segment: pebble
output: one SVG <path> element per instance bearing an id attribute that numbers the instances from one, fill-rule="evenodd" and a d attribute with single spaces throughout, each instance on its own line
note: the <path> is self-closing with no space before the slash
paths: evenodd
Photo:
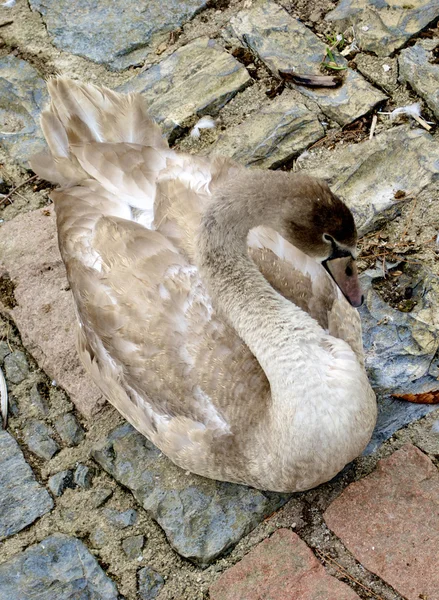
<path id="1" fill-rule="evenodd" d="M 138 575 L 138 592 L 140 600 L 151 600 L 155 599 L 161 590 L 164 584 L 164 578 L 150 567 L 145 567 L 140 569 Z"/>
<path id="2" fill-rule="evenodd" d="M 137 559 L 141 554 L 144 542 L 144 535 L 138 535 L 125 538 L 122 542 L 122 547 L 126 555 L 130 559 Z"/>
<path id="3" fill-rule="evenodd" d="M 55 434 L 52 428 L 41 421 L 32 419 L 25 426 L 23 431 L 25 442 L 31 451 L 41 458 L 48 460 L 54 456 L 58 452 L 60 448 L 57 442 L 51 437 Z"/>
<path id="4" fill-rule="evenodd" d="M 95 470 L 83 464 L 79 464 L 76 469 L 74 475 L 74 483 L 79 487 L 85 489 L 90 489 L 92 486 L 92 482 L 95 472 Z"/>
<path id="5" fill-rule="evenodd" d="M 77 420 L 73 413 L 66 413 L 55 419 L 54 424 L 56 430 L 60 436 L 63 442 L 70 446 L 78 445 L 84 438 L 85 434 L 84 430 Z"/>
<path id="6" fill-rule="evenodd" d="M 30 391 L 30 399 L 32 406 L 36 408 L 39 413 L 43 416 L 47 415 L 49 411 L 49 407 L 47 401 L 38 390 L 38 384 L 34 384 Z"/>
<path id="7" fill-rule="evenodd" d="M 61 496 L 65 489 L 74 487 L 73 476 L 72 470 L 64 470 L 53 475 L 49 478 L 48 483 L 49 488 L 55 496 Z"/>
<path id="8" fill-rule="evenodd" d="M 123 512 L 108 508 L 104 510 L 104 513 L 109 522 L 121 529 L 131 526 L 136 522 L 137 518 L 137 512 L 133 509 L 129 509 Z"/>
<path id="9" fill-rule="evenodd" d="M 5 371 L 6 378 L 10 383 L 17 384 L 21 383 L 28 376 L 29 372 L 29 366 L 25 355 L 22 351 L 14 351 L 6 356 L 4 359 Z"/>

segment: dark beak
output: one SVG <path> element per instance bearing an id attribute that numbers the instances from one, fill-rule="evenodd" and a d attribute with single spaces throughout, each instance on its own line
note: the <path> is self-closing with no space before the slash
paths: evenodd
<path id="1" fill-rule="evenodd" d="M 352 306 L 357 307 L 361 306 L 364 300 L 364 296 L 362 294 L 358 276 L 358 272 L 355 260 L 350 256 L 326 260 L 322 263 L 339 287 Z"/>

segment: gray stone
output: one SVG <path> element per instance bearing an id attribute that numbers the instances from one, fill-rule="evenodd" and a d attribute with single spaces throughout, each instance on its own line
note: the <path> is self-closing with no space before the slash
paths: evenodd
<path id="1" fill-rule="evenodd" d="M 383 132 L 371 139 L 354 145 L 342 146 L 334 150 L 319 151 L 298 159 L 297 166 L 315 176 L 326 180 L 334 191 L 342 196 L 353 211 L 361 236 L 382 224 L 387 219 L 394 217 L 400 211 L 401 201 L 394 198 L 395 191 L 403 191 L 415 197 L 428 185 L 438 180 L 439 144 L 424 130 L 411 128 L 404 125 Z"/>
<path id="2" fill-rule="evenodd" d="M 90 489 L 92 486 L 92 482 L 94 475 L 94 469 L 91 468 L 83 464 L 79 464 L 76 469 L 74 475 L 74 481 L 75 485 L 84 489 Z"/>
<path id="3" fill-rule="evenodd" d="M 85 432 L 77 420 L 73 413 L 67 413 L 60 416 L 54 420 L 54 426 L 62 440 L 65 443 L 69 446 L 74 446 L 79 444 L 85 437 Z"/>
<path id="4" fill-rule="evenodd" d="M 108 544 L 110 540 L 108 534 L 104 529 L 99 527 L 92 532 L 90 536 L 90 542 L 94 548 L 101 548 Z"/>
<path id="5" fill-rule="evenodd" d="M 433 59 L 437 59 L 433 52 L 439 44 L 439 40 L 423 40 L 412 46 L 402 51 L 399 57 L 399 79 L 400 81 L 409 83 L 416 93 L 424 99 L 435 115 L 439 119 L 439 64 L 429 62 Z"/>
<path id="6" fill-rule="evenodd" d="M 297 95 L 286 89 L 283 94 L 253 113 L 243 123 L 231 128 L 221 135 L 213 148 L 213 152 L 230 157 L 246 165 L 275 168 L 304 150 L 317 140 L 324 136 L 324 129 L 316 116 L 302 104 L 297 103 Z"/>
<path id="7" fill-rule="evenodd" d="M 53 475 L 49 478 L 48 483 L 49 488 L 55 496 L 61 496 L 65 489 L 74 487 L 73 474 L 72 470 L 64 470 Z"/>
<path id="8" fill-rule="evenodd" d="M 34 384 L 30 391 L 30 400 L 32 405 L 40 415 L 45 416 L 49 413 L 49 407 L 46 399 L 43 397 L 38 388 L 38 384 Z"/>
<path id="9" fill-rule="evenodd" d="M 174 465 L 142 435 L 134 430 L 128 423 L 115 429 L 104 441 L 94 448 L 92 455 L 99 464 L 120 483 L 131 490 L 137 500 L 163 528 L 170 543 L 179 554 L 197 563 L 207 564 L 230 548 L 257 525 L 266 515 L 270 514 L 287 500 L 287 495 L 272 494 L 268 497 L 259 491 L 243 486 L 209 480 L 186 473 Z"/>
<path id="10" fill-rule="evenodd" d="M 437 406 L 419 405 L 390 398 L 391 393 L 420 393 L 439 388 L 439 383 L 431 368 L 433 363 L 439 361 L 439 278 L 424 267 L 411 263 L 396 267 L 403 270 L 403 274 L 398 278 L 398 286 L 414 289 L 408 312 L 389 306 L 374 287 L 374 283 L 382 280 L 382 267 L 365 271 L 361 276 L 362 285 L 365 293 L 365 302 L 360 311 L 362 321 L 366 368 L 374 390 L 380 395 L 378 421 L 374 434 L 366 452 L 371 452 L 396 431 L 407 424 L 438 408 Z"/>
<path id="11" fill-rule="evenodd" d="M 398 62 L 396 58 L 382 57 L 378 57 L 368 54 L 361 53 L 355 56 L 355 62 L 358 71 L 364 75 L 368 80 L 373 82 L 387 92 L 393 91 L 398 84 Z"/>
<path id="12" fill-rule="evenodd" d="M 21 351 L 14 351 L 5 357 L 4 362 L 6 379 L 11 383 L 18 384 L 22 382 L 28 376 L 29 372 L 29 366 L 25 354 Z"/>
<path id="13" fill-rule="evenodd" d="M 91 508 L 98 508 L 104 504 L 112 495 L 114 491 L 110 488 L 96 488 L 98 489 L 91 490 L 91 494 L 89 499 Z"/>
<path id="14" fill-rule="evenodd" d="M 140 92 L 147 99 L 149 112 L 160 124 L 165 134 L 169 134 L 179 129 L 187 120 L 195 115 L 214 115 L 235 95 L 250 83 L 251 79 L 246 69 L 232 56 L 226 52 L 213 41 L 206 38 L 200 38 L 180 48 L 165 60 L 135 77 L 119 88 L 119 91 L 130 92 Z"/>
<path id="15" fill-rule="evenodd" d="M 141 600 L 152 600 L 157 597 L 164 584 L 164 580 L 162 576 L 149 567 L 140 568 L 138 575 L 138 593 Z"/>
<path id="16" fill-rule="evenodd" d="M 79 539 L 60 534 L 55 534 L 32 546 L 0 565 L 0 600 L 69 600 L 117 600 L 119 597 L 115 583 L 108 578 L 95 559 Z"/>
<path id="17" fill-rule="evenodd" d="M 164 3 L 159 0 L 120 0 L 116 2 L 109 0 L 78 0 L 72 3 L 67 0 L 30 0 L 31 7 L 41 13 L 50 36 L 55 46 L 61 49 L 106 65 L 114 69 L 122 69 L 141 63 L 150 52 L 155 36 L 173 30 L 189 20 L 206 5 L 207 0 L 168 0 Z"/>
<path id="18" fill-rule="evenodd" d="M 58 444 L 52 437 L 54 433 L 53 429 L 45 424 L 44 422 L 32 419 L 26 425 L 23 432 L 25 441 L 30 450 L 41 458 L 48 460 L 54 456 L 60 449 Z"/>
<path id="19" fill-rule="evenodd" d="M 143 535 L 137 535 L 135 536 L 131 536 L 127 538 L 122 541 L 122 547 L 125 553 L 128 558 L 133 560 L 138 558 L 141 554 L 144 542 L 144 538 Z"/>
<path id="20" fill-rule="evenodd" d="M 11 55 L 0 58 L 0 143 L 15 160 L 25 167 L 29 166 L 28 161 L 31 156 L 45 147 L 45 143 L 39 125 L 39 116 L 48 99 L 45 82 L 34 68 L 26 62 Z"/>
<path id="21" fill-rule="evenodd" d="M 336 26 L 339 31 L 344 31 L 350 26 L 354 25 L 356 42 L 362 50 L 373 52 L 380 56 L 390 55 L 393 51 L 403 46 L 410 38 L 418 33 L 439 16 L 439 4 L 437 0 L 412 0 L 408 2 L 398 1 L 389 2 L 384 0 L 341 0 L 335 9 L 327 14 L 325 19 Z"/>
<path id="22" fill-rule="evenodd" d="M 46 490 L 36 481 L 31 468 L 26 462 L 16 441 L 6 431 L 0 430 L 0 539 L 13 535 L 32 523 L 38 518 L 52 509 L 53 505 L 52 499 Z M 0 577 L 0 598 L 2 585 Z"/>
<path id="23" fill-rule="evenodd" d="M 125 511 L 121 512 L 114 509 L 107 508 L 103 512 L 105 516 L 106 516 L 107 520 L 118 528 L 123 529 L 128 527 L 134 525 L 137 519 L 137 512 L 133 509 L 129 509 Z"/>
<path id="24" fill-rule="evenodd" d="M 11 352 L 11 351 L 6 341 L 0 341 L 0 366 L 4 364 L 4 360 Z"/>
<path id="25" fill-rule="evenodd" d="M 251 9 L 240 12 L 231 21 L 231 31 L 239 40 L 257 54 L 270 70 L 277 76 L 280 70 L 291 69 L 299 74 L 319 74 L 326 46 L 323 42 L 298 20 L 294 19 L 282 8 L 270 0 L 256 3 Z M 386 96 L 377 90 L 352 69 L 347 68 L 343 71 L 336 71 L 344 74 L 344 83 L 336 89 L 322 88 L 312 88 L 291 84 L 293 88 L 315 101 L 326 115 L 342 125 L 349 123 L 368 112 L 379 103 L 386 99 Z M 347 65 L 347 60 L 335 52 L 337 63 L 342 67 Z"/>

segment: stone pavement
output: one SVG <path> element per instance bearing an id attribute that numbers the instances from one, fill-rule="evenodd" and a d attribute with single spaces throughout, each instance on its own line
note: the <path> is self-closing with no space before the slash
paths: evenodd
<path id="1" fill-rule="evenodd" d="M 0 599 L 66 600 L 76 598 L 166 600 L 352 600 L 357 598 L 439 600 L 437 561 L 439 554 L 439 428 L 433 408 L 393 400 L 391 393 L 418 393 L 439 386 L 439 267 L 434 243 L 439 227 L 439 142 L 435 129 L 438 107 L 439 3 L 429 0 L 388 5 L 371 0 L 268 0 L 101 1 L 16 0 L 0 7 L 0 326 L 0 363 L 11 395 L 8 431 L 0 431 Z M 49 186 L 35 180 L 6 195 L 29 178 L 28 157 L 45 146 L 37 119 L 47 99 L 44 79 L 57 72 L 125 91 L 139 91 L 170 141 L 184 151 L 224 153 L 249 166 L 305 170 L 326 180 L 352 207 L 362 236 L 360 262 L 367 301 L 361 309 L 367 370 L 379 398 L 379 421 L 368 450 L 330 483 L 292 497 L 206 480 L 179 470 L 107 405 L 78 362 L 74 345 L 74 308 L 59 253 Z M 279 70 L 319 74 L 328 44 L 344 83 L 336 89 L 309 88 L 281 81 Z M 378 112 L 421 101 L 422 116 L 434 126 L 428 132 L 409 119 L 392 120 Z M 203 114 L 215 118 L 215 127 L 192 137 L 191 130 Z M 368 140 L 373 114 L 379 117 L 374 137 Z M 346 34 L 337 52 L 333 43 L 337 32 Z"/>

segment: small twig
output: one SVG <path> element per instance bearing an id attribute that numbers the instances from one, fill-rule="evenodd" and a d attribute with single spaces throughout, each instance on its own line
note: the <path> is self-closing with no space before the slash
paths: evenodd
<path id="1" fill-rule="evenodd" d="M 0 200 L 0 205 L 6 202 L 16 191 L 22 187 L 38 178 L 38 175 L 34 175 L 20 184 L 18 185 L 14 188 Z"/>
<path id="2" fill-rule="evenodd" d="M 378 600 L 385 600 L 377 594 L 370 588 L 359 581 L 349 574 L 349 572 L 340 565 L 336 560 L 317 549 L 315 549 L 316 553 L 325 561 L 331 563 L 334 568 L 347 578 L 365 590 L 370 594 Z"/>
<path id="3" fill-rule="evenodd" d="M 413 118 L 425 129 L 428 131 L 432 130 L 431 129 L 431 126 L 421 117 L 415 114 L 412 114 Z"/>
<path id="4" fill-rule="evenodd" d="M 378 119 L 377 114 L 373 115 L 371 126 L 370 130 L 369 139 L 372 139 L 374 134 Z"/>

